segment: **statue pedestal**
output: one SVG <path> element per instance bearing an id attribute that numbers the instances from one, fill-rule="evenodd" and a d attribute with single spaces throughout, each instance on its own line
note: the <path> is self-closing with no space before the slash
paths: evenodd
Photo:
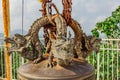
<path id="1" fill-rule="evenodd" d="M 74 61 L 74 64 L 70 66 L 67 66 L 63 67 L 58 65 L 52 68 L 47 68 L 46 66 L 48 61 L 46 60 L 47 61 L 43 61 L 37 64 L 34 64 L 31 62 L 26 63 L 19 68 L 18 71 L 18 80 L 95 80 L 94 77 L 94 70 L 93 66 L 87 63 L 81 63 L 77 61 Z"/>

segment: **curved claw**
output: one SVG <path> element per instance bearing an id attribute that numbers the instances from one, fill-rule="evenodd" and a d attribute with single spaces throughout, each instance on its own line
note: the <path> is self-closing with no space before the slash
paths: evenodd
<path id="1" fill-rule="evenodd" d="M 53 65 L 50 61 L 47 65 L 47 67 L 52 68 L 53 66 Z"/>
<path id="2" fill-rule="evenodd" d="M 32 62 L 35 64 L 36 64 L 45 59 L 43 57 L 39 57 Z"/>
<path id="3" fill-rule="evenodd" d="M 42 59 L 38 58 L 33 61 L 34 63 L 35 64 L 36 64 Z"/>

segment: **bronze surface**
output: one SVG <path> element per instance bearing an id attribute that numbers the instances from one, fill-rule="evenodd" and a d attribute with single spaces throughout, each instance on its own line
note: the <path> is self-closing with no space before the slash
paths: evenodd
<path id="1" fill-rule="evenodd" d="M 63 67 L 58 65 L 53 67 L 54 68 L 47 68 L 46 64 L 48 63 L 47 59 L 46 61 L 43 61 L 37 64 L 32 64 L 32 62 L 29 62 L 25 64 L 18 69 L 18 76 L 19 80 L 94 80 L 94 70 L 93 66 L 87 63 L 85 64 L 84 62 L 84 64 L 80 62 L 75 61 L 73 62 L 75 63 L 70 66 L 65 66 Z"/>

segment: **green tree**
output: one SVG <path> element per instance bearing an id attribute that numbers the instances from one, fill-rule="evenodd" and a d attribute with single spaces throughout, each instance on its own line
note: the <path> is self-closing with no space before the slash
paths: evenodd
<path id="1" fill-rule="evenodd" d="M 96 23 L 96 27 L 91 31 L 93 35 L 94 36 L 95 36 L 99 37 L 100 33 L 101 33 L 105 34 L 107 38 L 120 38 L 120 6 L 114 11 L 113 11 L 111 16 L 107 18 L 102 22 L 100 22 Z"/>

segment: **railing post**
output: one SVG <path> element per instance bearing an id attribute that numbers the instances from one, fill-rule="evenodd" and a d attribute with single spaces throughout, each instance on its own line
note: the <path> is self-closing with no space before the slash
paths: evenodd
<path id="1" fill-rule="evenodd" d="M 2 0 L 2 8 L 3 14 L 4 28 L 4 37 L 9 37 L 10 29 L 10 17 L 9 4 L 9 0 Z M 7 80 L 11 80 L 10 71 L 10 56 L 9 56 L 7 48 L 9 47 L 9 44 L 8 43 L 4 43 L 5 48 L 4 51 L 5 55 L 6 67 L 6 76 Z"/>

